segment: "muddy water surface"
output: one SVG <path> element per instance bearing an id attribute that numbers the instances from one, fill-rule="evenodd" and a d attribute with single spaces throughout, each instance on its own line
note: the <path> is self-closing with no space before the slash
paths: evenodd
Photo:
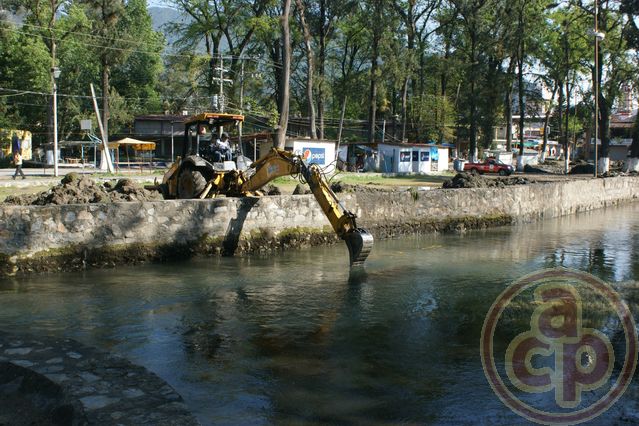
<path id="1" fill-rule="evenodd" d="M 348 276 L 348 253 L 343 245 L 290 252 L 265 258 L 226 258 L 10 279 L 0 280 L 0 328 L 68 337 L 116 353 L 150 369 L 173 385 L 203 424 L 384 424 L 411 423 L 458 424 L 462 423 L 518 424 L 524 421 L 510 411 L 495 397 L 483 374 L 479 354 L 479 338 L 484 317 L 495 297 L 514 279 L 541 268 L 563 266 L 583 270 L 614 283 L 639 280 L 639 204 L 512 228 L 377 242 L 363 275 Z M 597 421 L 615 422 L 637 410 L 637 401 L 628 395 Z"/>

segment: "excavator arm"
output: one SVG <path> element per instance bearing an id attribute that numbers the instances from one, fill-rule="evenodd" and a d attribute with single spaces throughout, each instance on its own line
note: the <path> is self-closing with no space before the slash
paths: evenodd
<path id="1" fill-rule="evenodd" d="M 286 151 L 273 149 L 264 157 L 251 165 L 251 168 L 240 176 L 241 185 L 239 193 L 249 195 L 279 176 L 301 175 L 308 184 L 313 194 L 337 235 L 344 240 L 348 248 L 351 266 L 360 266 L 366 260 L 373 246 L 373 236 L 365 230 L 357 227 L 355 215 L 344 207 L 328 184 L 318 164 L 308 164 L 299 156 Z"/>

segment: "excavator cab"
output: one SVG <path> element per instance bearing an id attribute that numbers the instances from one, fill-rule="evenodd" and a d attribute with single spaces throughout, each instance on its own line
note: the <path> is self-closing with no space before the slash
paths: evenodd
<path id="1" fill-rule="evenodd" d="M 224 134 L 231 133 L 237 133 L 236 129 L 240 127 L 244 120 L 244 116 L 237 114 L 211 113 L 202 113 L 192 118 L 185 123 L 184 144 L 181 158 L 186 159 L 192 156 L 198 156 L 208 161 L 213 169 L 222 170 L 231 170 L 237 168 L 239 162 L 242 168 L 245 168 L 250 160 L 243 158 L 241 146 L 241 140 L 239 140 L 235 149 L 231 149 L 232 157 L 230 158 L 225 155 L 220 155 L 219 149 L 216 145 L 216 141 Z M 230 164 L 231 160 L 234 164 Z"/>
<path id="2" fill-rule="evenodd" d="M 351 266 L 361 266 L 372 249 L 373 243 L 372 235 L 356 225 L 356 215 L 346 209 L 329 186 L 319 165 L 306 162 L 303 157 L 287 151 L 274 148 L 269 152 L 246 167 L 237 167 L 237 165 L 251 161 L 241 155 L 241 149 L 236 149 L 234 158 L 223 162 L 215 161 L 213 151 L 216 139 L 224 130 L 240 126 L 244 119 L 242 115 L 214 113 L 204 113 L 193 117 L 185 123 L 185 142 L 182 154 L 165 174 L 161 184 L 157 184 L 151 188 L 159 189 L 167 199 L 213 198 L 220 196 L 232 196 L 236 197 L 261 195 L 260 189 L 275 178 L 282 176 L 299 176 L 302 181 L 307 183 L 320 206 L 337 235 L 344 240 L 348 248 Z"/>

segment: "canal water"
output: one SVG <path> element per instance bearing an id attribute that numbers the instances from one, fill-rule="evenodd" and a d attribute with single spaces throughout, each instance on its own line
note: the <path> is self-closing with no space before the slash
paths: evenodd
<path id="1" fill-rule="evenodd" d="M 155 372 L 174 387 L 203 424 L 469 424 L 519 424 L 525 422 L 501 403 L 484 378 L 479 353 L 479 341 L 484 317 L 497 296 L 513 280 L 539 269 L 560 266 L 583 270 L 620 287 L 639 279 L 639 203 L 531 224 L 450 235 L 432 235 L 377 242 L 362 274 L 349 277 L 347 249 L 342 245 L 293 251 L 267 257 L 203 259 L 178 263 L 24 277 L 0 280 L 0 329 L 69 337 L 120 355 Z M 628 393 L 598 421 L 617 422 L 638 406 Z"/>

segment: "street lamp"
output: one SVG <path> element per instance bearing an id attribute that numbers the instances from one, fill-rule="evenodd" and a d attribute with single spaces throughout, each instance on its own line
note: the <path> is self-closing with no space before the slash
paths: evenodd
<path id="1" fill-rule="evenodd" d="M 58 178 L 58 133 L 57 110 L 57 80 L 60 76 L 61 72 L 58 67 L 52 67 L 51 69 L 53 84 L 53 123 L 54 129 L 53 133 L 54 145 L 54 152 L 53 156 L 54 164 L 54 176 Z"/>

